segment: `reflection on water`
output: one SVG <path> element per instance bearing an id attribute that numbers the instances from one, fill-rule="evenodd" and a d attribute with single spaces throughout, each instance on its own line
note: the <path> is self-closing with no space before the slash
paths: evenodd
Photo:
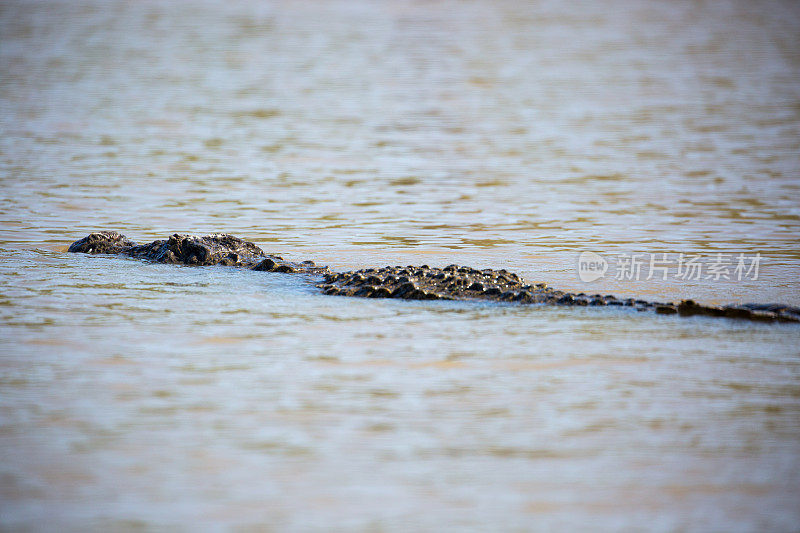
<path id="1" fill-rule="evenodd" d="M 139 2 L 4 2 L 0 7 L 0 329 L 0 523 L 7 527 L 69 524 L 75 528 L 115 529 L 209 523 L 224 527 L 383 529 L 647 529 L 788 530 L 796 527 L 800 472 L 800 387 L 796 328 L 642 315 L 606 309 L 557 309 L 479 304 L 359 301 L 318 295 L 306 279 L 284 275 L 149 265 L 136 261 L 66 255 L 66 244 L 98 228 L 115 229 L 143 242 L 176 231 L 235 233 L 294 260 L 311 259 L 337 268 L 420 263 L 505 268 L 564 289 L 586 290 L 574 271 L 578 253 L 761 253 L 764 263 L 758 281 L 597 280 L 588 291 L 671 300 L 689 296 L 707 302 L 778 301 L 799 304 L 800 12 L 793 2 L 506 2 Z"/>
<path id="2" fill-rule="evenodd" d="M 58 522 L 122 528 L 131 519 L 150 525 L 207 523 L 287 529 L 327 528 L 332 522 L 345 528 L 434 529 L 438 527 L 556 529 L 602 523 L 613 529 L 652 525 L 665 530 L 739 523 L 789 530 L 796 516 L 800 398 L 797 327 L 661 317 L 610 309 L 567 309 L 488 304 L 362 300 L 319 295 L 298 277 L 218 268 L 184 268 L 107 258 L 15 252 L 6 256 L 0 275 L 9 290 L 0 311 L 5 331 L 2 386 L 5 513 L 7 524 Z M 13 284 L 18 264 L 26 268 L 26 284 Z"/>

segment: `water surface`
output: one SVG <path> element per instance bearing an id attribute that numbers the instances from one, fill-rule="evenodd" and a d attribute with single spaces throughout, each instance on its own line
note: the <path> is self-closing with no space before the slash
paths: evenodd
<path id="1" fill-rule="evenodd" d="M 622 311 L 443 302 L 372 301 L 319 295 L 309 278 L 215 267 L 191 268 L 64 253 L 67 244 L 96 229 L 114 229 L 142 242 L 176 232 L 233 232 L 291 260 L 311 259 L 339 269 L 391 264 L 460 264 L 508 269 L 558 288 L 669 300 L 691 297 L 709 303 L 780 301 L 800 305 L 800 12 L 793 2 L 385 2 L 4 2 L 0 15 L 0 525 L 14 529 L 216 528 L 270 530 L 792 530 L 800 521 L 800 328 Z M 758 280 L 578 280 L 576 264 L 580 251 L 604 254 L 761 254 Z"/>

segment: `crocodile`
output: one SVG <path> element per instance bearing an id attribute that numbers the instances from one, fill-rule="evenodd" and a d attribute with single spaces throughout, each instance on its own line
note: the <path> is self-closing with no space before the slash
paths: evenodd
<path id="1" fill-rule="evenodd" d="M 154 262 L 199 266 L 220 265 L 244 267 L 259 271 L 298 272 L 313 274 L 325 274 L 331 271 L 326 267 L 318 267 L 311 261 L 296 263 L 285 261 L 281 256 L 267 253 L 253 243 L 228 234 L 213 234 L 202 236 L 182 234 L 173 234 L 167 238 L 140 245 L 115 231 L 103 231 L 92 233 L 70 245 L 68 252 L 95 254 L 117 254 Z"/>
<path id="2" fill-rule="evenodd" d="M 669 315 L 692 316 L 697 315 L 767 322 L 800 322 L 800 308 L 781 304 L 745 304 L 718 306 L 700 304 L 692 300 L 683 300 L 677 303 L 657 302 L 631 298 L 621 299 L 611 295 L 572 293 L 554 289 L 543 283 L 530 284 L 514 273 L 503 269 L 479 269 L 453 264 L 440 268 L 427 266 L 390 266 L 335 273 L 326 266 L 318 266 L 312 261 L 293 262 L 284 259 L 280 255 L 267 253 L 253 243 L 228 234 L 213 234 L 202 236 L 175 233 L 167 238 L 140 245 L 115 231 L 94 232 L 75 242 L 68 248 L 69 252 L 96 254 L 116 254 L 153 262 L 198 266 L 221 265 L 241 267 L 259 271 L 308 274 L 321 278 L 316 285 L 324 294 L 367 298 L 397 298 L 411 300 L 475 300 L 568 306 L 617 306 Z"/>

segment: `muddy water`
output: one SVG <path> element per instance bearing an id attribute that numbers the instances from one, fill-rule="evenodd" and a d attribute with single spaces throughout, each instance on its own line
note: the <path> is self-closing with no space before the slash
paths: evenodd
<path id="1" fill-rule="evenodd" d="M 142 242 L 174 232 L 232 232 L 293 260 L 312 259 L 338 269 L 390 264 L 465 264 L 514 270 L 529 279 L 572 290 L 709 302 L 776 301 L 800 304 L 800 37 L 800 12 L 793 2 L 615 2 L 513 2 L 4 2 L 0 7 L 0 521 L 4 528 L 339 530 L 792 530 L 800 520 L 800 329 L 792 326 L 664 317 L 622 311 L 435 302 L 375 301 L 322 296 L 305 277 L 217 268 L 194 269 L 63 253 L 67 244 L 95 229 L 116 229 Z M 617 279 L 611 273 L 587 285 L 578 278 L 577 257 L 585 250 L 609 257 L 638 254 L 761 256 L 758 279 Z"/>

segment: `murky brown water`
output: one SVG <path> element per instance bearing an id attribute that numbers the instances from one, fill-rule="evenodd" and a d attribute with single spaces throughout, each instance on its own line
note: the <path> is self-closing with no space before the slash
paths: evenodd
<path id="1" fill-rule="evenodd" d="M 295 260 L 310 259 L 339 268 L 418 263 L 505 268 L 561 288 L 665 299 L 692 297 L 705 302 L 776 301 L 800 304 L 800 10 L 794 2 L 399 2 L 241 2 L 3 2 L 0 12 L 0 526 L 11 529 L 45 529 L 466 530 L 657 530 L 788 531 L 800 524 L 800 328 L 600 310 L 346 299 L 319 295 L 305 278 L 218 268 L 193 269 L 63 253 L 67 244 L 95 229 L 116 229 L 142 242 L 174 232 L 231 232 Z M 759 279 L 729 280 L 579 280 L 575 265 L 580 251 L 617 254 L 761 255 Z"/>

